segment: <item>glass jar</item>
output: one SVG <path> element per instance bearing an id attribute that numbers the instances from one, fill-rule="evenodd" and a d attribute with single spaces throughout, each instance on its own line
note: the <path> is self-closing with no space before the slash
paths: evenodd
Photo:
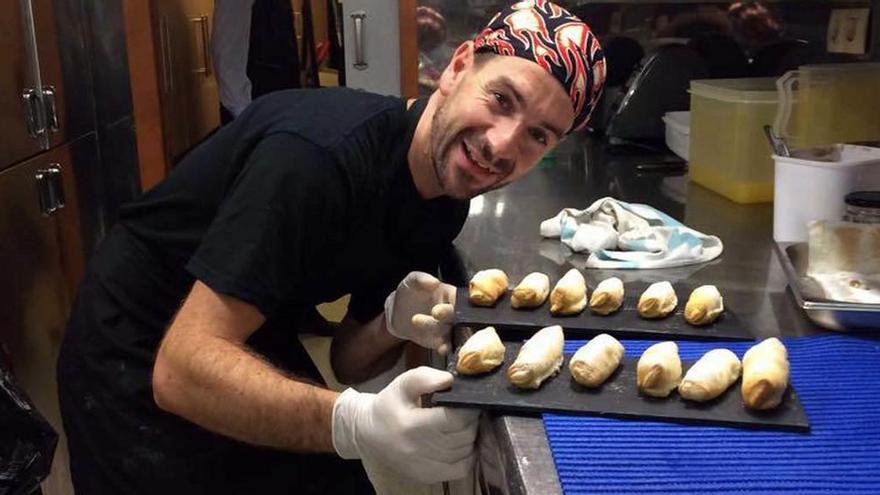
<path id="1" fill-rule="evenodd" d="M 860 191 L 850 193 L 845 196 L 845 211 L 843 220 L 849 222 L 859 223 L 880 224 L 880 191 Z"/>

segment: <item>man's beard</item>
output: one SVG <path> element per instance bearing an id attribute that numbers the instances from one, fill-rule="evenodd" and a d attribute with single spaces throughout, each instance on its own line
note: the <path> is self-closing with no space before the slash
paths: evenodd
<path id="1" fill-rule="evenodd" d="M 446 117 L 447 109 L 447 103 L 445 102 L 438 107 L 433 116 L 432 121 L 430 141 L 431 149 L 431 158 L 435 175 L 444 194 L 460 199 L 469 199 L 502 187 L 508 184 L 504 180 L 512 173 L 512 167 L 508 168 L 498 181 L 472 193 L 465 192 L 463 196 L 455 195 L 456 191 L 450 191 L 446 176 L 448 169 L 448 156 L 454 142 L 459 141 L 458 137 L 464 137 L 465 131 L 452 129 Z"/>

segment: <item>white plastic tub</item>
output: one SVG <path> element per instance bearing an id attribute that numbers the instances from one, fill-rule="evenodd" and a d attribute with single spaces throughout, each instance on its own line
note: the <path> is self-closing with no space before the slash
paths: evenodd
<path id="1" fill-rule="evenodd" d="M 665 124 L 665 141 L 670 150 L 683 159 L 688 161 L 688 154 L 690 127 L 690 111 L 679 111 L 677 112 L 668 112 L 661 118 Z"/>
<path id="2" fill-rule="evenodd" d="M 773 156 L 775 164 L 774 211 L 774 240 L 778 242 L 806 242 L 808 238 L 808 223 L 814 220 L 841 221 L 845 209 L 844 195 L 857 190 L 880 190 L 880 148 L 838 144 L 833 146 L 812 148 L 794 151 L 792 157 Z"/>

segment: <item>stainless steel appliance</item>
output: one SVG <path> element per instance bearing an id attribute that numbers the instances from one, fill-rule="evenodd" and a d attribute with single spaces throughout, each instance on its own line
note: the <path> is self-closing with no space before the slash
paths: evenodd
<path id="1" fill-rule="evenodd" d="M 104 94 L 100 102 L 95 99 L 95 83 L 92 71 L 104 68 L 107 60 L 88 60 L 94 46 L 86 38 L 108 32 L 99 26 L 90 34 L 86 29 L 88 16 L 81 0 L 13 0 L 0 5 L 0 130 L 0 256 L 0 347 L 16 378 L 39 410 L 58 432 L 62 431 L 56 395 L 55 366 L 58 349 L 75 287 L 83 269 L 86 253 L 98 236 L 103 224 L 103 187 L 99 148 L 104 137 L 109 159 L 126 150 L 124 132 L 131 123 L 123 120 L 132 113 L 112 104 L 120 93 Z M 42 485 L 44 494 L 71 494 L 64 436 L 59 441 L 51 476 Z M 122 120 L 121 127 L 107 126 L 105 135 L 99 134 L 99 122 Z M 99 9 L 108 23 L 114 9 Z M 102 76 L 110 79 L 118 73 L 108 69 Z M 101 46 L 104 56 L 113 56 L 113 50 Z M 128 79 L 116 86 L 128 91 Z M 107 79 L 97 83 L 109 87 Z"/>
<path id="2" fill-rule="evenodd" d="M 644 58 L 634 72 L 618 98 L 612 105 L 612 115 L 607 126 L 606 133 L 612 143 L 626 141 L 650 141 L 662 144 L 665 132 L 662 117 L 666 112 L 686 110 L 689 108 L 689 95 L 687 91 L 691 80 L 705 77 L 707 73 L 706 64 L 696 51 L 686 46 L 673 44 L 661 47 L 657 52 Z"/>

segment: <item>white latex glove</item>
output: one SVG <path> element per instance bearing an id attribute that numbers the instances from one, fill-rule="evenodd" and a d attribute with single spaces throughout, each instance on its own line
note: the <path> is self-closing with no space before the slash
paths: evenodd
<path id="1" fill-rule="evenodd" d="M 424 483 L 433 483 L 463 478 L 470 472 L 474 461 L 474 447 L 478 424 L 479 411 L 438 407 L 421 408 L 419 404 L 421 395 L 445 389 L 451 386 L 453 378 L 450 373 L 428 367 L 420 367 L 403 373 L 377 394 L 360 393 L 350 388 L 341 393 L 334 404 L 332 423 L 332 438 L 335 450 L 344 459 L 365 459 L 389 467 L 407 478 Z"/>
<path id="2" fill-rule="evenodd" d="M 389 332 L 396 337 L 413 342 L 423 347 L 438 350 L 442 355 L 448 351 L 450 332 L 454 317 L 454 305 L 456 290 L 454 286 L 440 282 L 436 277 L 424 272 L 410 272 L 400 283 L 395 291 L 390 294 L 385 302 L 386 325 Z"/>

